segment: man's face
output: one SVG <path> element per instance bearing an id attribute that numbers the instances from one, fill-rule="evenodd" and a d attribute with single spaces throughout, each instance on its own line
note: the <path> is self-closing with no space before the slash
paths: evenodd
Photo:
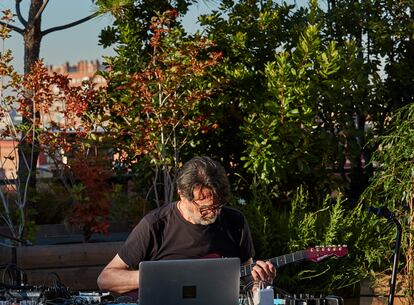
<path id="1" fill-rule="evenodd" d="M 193 191 L 193 195 L 194 199 L 190 200 L 183 198 L 186 203 L 188 217 L 192 222 L 196 224 L 207 225 L 211 224 L 215 222 L 220 212 L 222 206 L 219 202 L 218 199 L 214 198 L 212 191 L 208 188 L 196 187 Z"/>

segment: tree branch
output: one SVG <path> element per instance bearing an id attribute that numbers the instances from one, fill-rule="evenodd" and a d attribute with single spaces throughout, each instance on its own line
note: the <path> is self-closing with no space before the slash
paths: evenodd
<path id="1" fill-rule="evenodd" d="M 15 4 L 16 12 L 18 19 L 22 24 L 25 28 L 27 26 L 27 22 L 24 18 L 21 13 L 20 6 L 20 4 L 22 0 L 16 0 Z"/>
<path id="2" fill-rule="evenodd" d="M 24 29 L 19 28 L 13 25 L 6 23 L 2 21 L 0 21 L 0 24 L 8 28 L 9 29 L 14 31 L 18 33 L 23 35 L 24 33 Z"/>
<path id="3" fill-rule="evenodd" d="M 40 17 L 45 9 L 49 1 L 50 0 L 45 0 L 40 8 L 31 22 L 31 26 L 33 26 Z"/>
<path id="4" fill-rule="evenodd" d="M 44 36 L 52 32 L 66 29 L 78 25 L 87 21 L 99 15 L 99 12 L 96 12 L 86 17 L 71 23 L 69 23 L 65 25 L 54 27 L 48 29 L 44 31 L 42 31 L 42 36 Z"/>

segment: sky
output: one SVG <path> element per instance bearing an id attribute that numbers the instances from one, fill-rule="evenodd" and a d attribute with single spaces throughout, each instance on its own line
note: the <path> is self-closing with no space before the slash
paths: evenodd
<path id="1" fill-rule="evenodd" d="M 113 22 L 113 18 L 109 15 L 100 16 L 77 26 L 61 31 L 54 32 L 47 35 L 42 39 L 40 57 L 44 59 L 46 65 L 58 65 L 68 62 L 73 65 L 80 60 L 101 60 L 104 55 L 114 55 L 113 49 L 99 46 L 99 36 L 101 29 L 109 25 Z M 94 11 L 94 7 L 90 0 L 50 0 L 50 1 L 44 12 L 42 19 L 42 30 L 75 21 L 88 15 Z M 14 58 L 13 63 L 18 72 L 23 72 L 23 39 L 21 35 L 15 32 L 11 32 L 12 37 L 6 41 L 5 48 L 12 50 Z M 204 13 L 210 10 L 213 4 L 208 4 L 204 2 L 202 3 L 193 5 L 192 10 L 183 20 L 187 27 L 193 29 L 197 29 L 197 14 Z M 14 12 L 15 0 L 0 0 L 0 10 L 11 8 Z M 23 17 L 27 16 L 30 0 L 23 0 L 21 5 Z M 21 26 L 16 18 L 14 25 Z"/>
<path id="2" fill-rule="evenodd" d="M 46 65 L 59 65 L 68 62 L 72 65 L 76 64 L 80 60 L 101 60 L 103 56 L 110 55 L 114 55 L 113 49 L 105 49 L 98 44 L 100 30 L 112 23 L 113 18 L 109 15 L 100 16 L 82 24 L 65 30 L 51 33 L 45 36 L 42 40 L 40 57 L 43 58 Z M 45 10 L 42 19 L 42 29 L 44 30 L 54 26 L 62 25 L 86 17 L 94 11 L 94 7 L 91 0 L 50 0 L 48 5 Z M 183 19 L 183 23 L 188 32 L 193 32 L 199 28 L 197 24 L 197 16 L 203 13 L 206 13 L 215 7 L 218 0 L 210 0 L 191 5 L 190 11 Z M 11 49 L 15 58 L 13 64 L 18 72 L 23 72 L 23 40 L 21 35 L 12 31 L 12 37 L 6 41 L 5 48 Z M 14 12 L 15 0 L 0 0 L 0 10 L 11 8 Z M 30 0 L 22 0 L 21 7 L 23 17 L 27 16 Z M 15 25 L 20 27 L 20 23 L 16 20 Z M 296 2 L 306 2 L 302 0 Z"/>

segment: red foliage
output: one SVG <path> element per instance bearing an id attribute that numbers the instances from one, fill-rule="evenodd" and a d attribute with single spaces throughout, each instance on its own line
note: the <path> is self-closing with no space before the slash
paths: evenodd
<path id="1" fill-rule="evenodd" d="M 88 130 L 90 126 L 78 119 L 86 114 L 90 101 L 96 98 L 97 92 L 94 88 L 93 84 L 89 83 L 84 86 L 78 86 L 74 87 L 70 86 L 70 79 L 64 75 L 55 73 L 50 74 L 41 60 L 34 64 L 30 73 L 24 76 L 22 83 L 21 81 L 22 90 L 20 90 L 18 95 L 19 111 L 23 117 L 31 118 L 31 123 L 34 128 L 39 128 L 43 131 L 48 130 L 58 131 L 67 129 L 74 130 L 79 129 Z M 61 114 L 64 120 L 57 120 L 52 117 L 57 114 Z"/>
<path id="2" fill-rule="evenodd" d="M 30 122 L 24 122 L 19 128 L 25 133 L 26 139 L 35 145 L 55 161 L 56 170 L 61 171 L 60 176 L 66 186 L 73 186 L 68 191 L 73 199 L 73 211 L 69 218 L 70 222 L 81 227 L 84 231 L 85 240 L 88 240 L 93 232 L 106 233 L 108 229 L 109 199 L 110 187 L 107 182 L 111 174 L 108 167 L 98 162 L 98 156 L 87 157 L 87 149 L 94 146 L 92 138 L 93 122 L 89 119 L 88 110 L 91 102 L 97 99 L 98 92 L 90 82 L 80 86 L 70 86 L 70 80 L 67 76 L 55 73 L 49 73 L 42 61 L 38 61 L 32 68 L 31 72 L 24 77 L 17 92 L 18 111 Z M 68 159 L 67 163 L 63 162 L 63 157 Z"/>
<path id="3" fill-rule="evenodd" d="M 175 11 L 168 11 L 163 14 L 153 18 L 149 28 L 151 32 L 150 45 L 152 49 L 148 56 L 149 60 L 147 65 L 132 75 L 121 75 L 116 71 L 107 73 L 109 86 L 114 86 L 114 93 L 118 102 L 110 102 L 114 98 L 110 96 L 105 99 L 109 103 L 102 107 L 108 107 L 111 116 L 108 120 L 109 129 L 113 131 L 114 143 L 120 136 L 128 142 L 122 141 L 119 146 L 119 152 L 121 156 L 129 156 L 130 160 L 136 161 L 141 155 L 150 155 L 151 159 L 158 163 L 165 157 L 165 152 L 171 156 L 180 155 L 177 151 L 186 143 L 188 134 L 192 132 L 207 132 L 213 128 L 206 114 L 202 113 L 200 103 L 208 100 L 218 86 L 211 72 L 221 59 L 223 54 L 214 51 L 215 44 L 207 38 L 197 37 L 190 39 L 181 36 L 173 27 L 174 21 L 179 14 Z"/>
<path id="4" fill-rule="evenodd" d="M 75 201 L 72 214 L 70 218 L 71 223 L 83 228 L 85 240 L 88 241 L 92 233 L 107 233 L 109 226 L 108 216 L 110 203 L 109 199 L 109 195 L 111 191 L 111 187 L 108 181 L 111 175 L 111 171 L 106 168 L 99 163 L 96 157 L 92 158 L 86 158 L 84 153 L 78 152 L 76 157 L 71 163 L 70 167 L 75 179 L 76 186 L 73 190 Z"/>

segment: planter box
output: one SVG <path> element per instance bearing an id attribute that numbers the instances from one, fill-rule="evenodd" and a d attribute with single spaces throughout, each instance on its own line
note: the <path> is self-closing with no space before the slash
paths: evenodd
<path id="1" fill-rule="evenodd" d="M 380 295 L 377 291 L 373 290 L 370 286 L 370 281 L 368 280 L 363 280 L 360 285 L 360 305 L 384 305 L 388 304 L 388 299 L 389 287 L 387 290 L 384 294 L 385 295 Z M 394 305 L 407 305 L 409 301 L 407 297 L 401 296 L 399 295 L 397 291 L 396 290 L 393 302 Z"/>
<path id="2" fill-rule="evenodd" d="M 73 227 L 62 224 L 51 224 L 47 225 L 38 225 L 34 243 L 32 244 L 39 245 L 67 244 L 70 243 L 80 243 L 84 241 L 82 231 L 78 228 Z M 127 237 L 132 228 L 130 224 L 126 223 L 110 223 L 109 234 L 93 233 L 89 242 L 118 241 L 124 241 Z M 8 227 L 0 227 L 0 232 L 8 237 L 12 235 Z M 0 235 L 0 243 L 11 244 L 11 241 Z"/>
<path id="3" fill-rule="evenodd" d="M 14 264 L 25 271 L 27 275 L 29 285 L 52 287 L 56 281 L 58 276 L 62 284 L 72 290 L 98 290 L 96 280 L 103 267 L 112 259 L 119 249 L 128 235 L 129 229 L 127 225 L 118 224 L 116 225 L 111 225 L 110 233 L 105 235 L 101 234 L 93 234 L 90 242 L 84 244 L 82 234 L 80 230 L 67 228 L 63 225 L 44 225 L 40 226 L 37 234 L 35 245 L 31 246 L 11 246 L 6 240 L 2 243 L 0 242 L 0 260 L 1 264 Z M 1 232 L 8 234 L 4 227 Z"/>
<path id="4" fill-rule="evenodd" d="M 20 247 L 0 246 L 0 261 L 6 263 L 12 263 L 25 271 L 27 275 L 29 285 L 42 286 L 52 286 L 57 279 L 56 274 L 59 278 L 61 283 L 72 290 L 98 290 L 96 280 L 101 270 L 113 257 L 124 242 L 120 242 L 107 242 L 54 245 L 19 246 Z"/>

